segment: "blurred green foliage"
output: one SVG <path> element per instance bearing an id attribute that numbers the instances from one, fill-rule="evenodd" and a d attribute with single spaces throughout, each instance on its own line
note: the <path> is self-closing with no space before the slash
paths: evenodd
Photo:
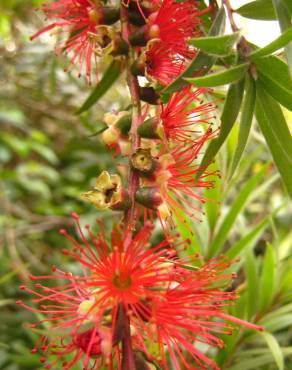
<path id="1" fill-rule="evenodd" d="M 127 93 L 123 84 L 116 84 L 100 101 L 94 108 L 80 116 L 76 116 L 76 110 L 83 104 L 91 89 L 82 79 L 77 79 L 75 73 L 64 73 L 65 60 L 55 58 L 48 40 L 29 43 L 29 37 L 41 23 L 38 15 L 31 10 L 41 2 L 37 0 L 2 0 L 0 6 L 0 63 L 0 122 L 1 126 L 0 149 L 1 199 L 0 232 L 1 250 L 0 299 L 1 316 L 0 327 L 0 368 L 6 370 L 41 369 L 38 356 L 30 353 L 37 336 L 27 325 L 37 318 L 14 304 L 15 300 L 25 297 L 19 288 L 21 280 L 27 281 L 28 271 L 35 273 L 47 273 L 53 264 L 60 264 L 64 270 L 75 268 L 70 260 L 59 253 L 65 240 L 55 231 L 62 227 L 73 228 L 69 214 L 74 210 L 82 214 L 82 223 L 93 222 L 94 218 L 101 215 L 79 199 L 80 193 L 89 189 L 97 174 L 104 169 L 111 170 L 118 162 L 104 148 L 95 132 L 100 126 L 103 114 L 108 111 L 123 109 L 129 102 Z M 205 205 L 206 216 L 201 223 L 189 223 L 196 232 L 193 236 L 184 225 L 179 225 L 179 230 L 183 236 L 192 239 L 190 253 L 199 252 L 208 257 L 219 255 L 224 252 L 234 259 L 240 255 L 241 260 L 231 268 L 239 273 L 235 285 L 242 295 L 231 311 L 237 316 L 264 324 L 268 332 L 259 334 L 241 330 L 226 339 L 226 349 L 212 353 L 223 369 L 238 370 L 257 369 L 261 370 L 292 369 L 292 256 L 292 208 L 258 127 L 253 123 L 246 151 L 233 177 L 231 175 L 239 128 L 235 125 L 217 158 L 213 166 L 221 171 L 221 179 L 216 178 L 216 188 L 207 191 L 206 197 L 214 200 Z M 108 228 L 120 215 L 110 212 L 102 214 Z M 286 117 L 291 124 L 291 115 Z"/>

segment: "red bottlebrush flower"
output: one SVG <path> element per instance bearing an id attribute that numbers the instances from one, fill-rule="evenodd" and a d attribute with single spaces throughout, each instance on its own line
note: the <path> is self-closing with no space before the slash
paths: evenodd
<path id="1" fill-rule="evenodd" d="M 167 104 L 162 105 L 162 111 L 160 117 L 164 130 L 165 135 L 167 140 L 171 140 L 177 142 L 192 142 L 198 135 L 203 135 L 200 126 L 203 124 L 208 124 L 213 117 L 209 114 L 215 109 L 215 105 L 212 103 L 202 103 L 201 99 L 203 94 L 209 91 L 207 88 L 199 88 L 193 91 L 190 85 L 185 88 L 171 95 L 170 99 Z"/>
<path id="2" fill-rule="evenodd" d="M 155 360 L 168 370 L 165 352 L 167 348 L 174 365 L 180 370 L 179 363 L 187 365 L 181 349 L 186 349 L 196 363 L 203 369 L 205 363 L 216 369 L 215 364 L 195 347 L 195 342 L 202 342 L 221 347 L 223 343 L 214 334 L 232 331 L 231 327 L 223 322 L 214 320 L 226 320 L 255 329 L 260 328 L 226 314 L 222 311 L 235 299 L 235 293 L 225 291 L 233 276 L 222 273 L 231 264 L 224 261 L 210 261 L 201 268 L 186 269 L 184 265 L 192 263 L 191 259 L 180 259 L 167 240 L 150 249 L 149 240 L 153 227 L 147 224 L 132 240 L 128 240 L 129 233 L 122 234 L 116 228 L 112 233 L 112 245 L 107 243 L 102 225 L 99 221 L 100 231 L 94 236 L 87 225 L 89 239 L 86 238 L 79 224 L 78 216 L 73 214 L 82 239 L 81 244 L 64 231 L 60 232 L 74 245 L 73 252 L 65 249 L 64 253 L 71 256 L 80 263 L 82 273 L 76 275 L 53 268 L 56 275 L 40 276 L 30 276 L 33 281 L 49 280 L 51 283 L 46 286 L 41 283 L 35 284 L 34 288 L 22 287 L 27 293 L 34 295 L 32 301 L 39 308 L 33 308 L 20 301 L 18 303 L 33 312 L 39 313 L 45 318 L 33 326 L 46 323 L 48 334 L 42 336 L 33 351 L 42 350 L 44 355 L 41 359 L 47 369 L 62 368 L 66 370 L 70 369 L 78 362 L 82 362 L 84 369 L 99 368 L 106 363 L 110 369 L 121 369 L 121 345 L 119 341 L 124 334 L 124 324 L 119 315 L 121 311 L 126 313 L 133 331 L 131 334 L 134 350 L 144 351 L 150 361 L 156 357 L 148 346 L 150 338 L 154 346 L 159 349 L 159 357 Z M 56 356 L 54 363 L 48 363 L 48 357 Z M 63 360 L 66 355 L 74 356 L 69 362 Z M 192 369 L 189 363 L 186 369 Z"/>
<path id="3" fill-rule="evenodd" d="M 171 0 L 164 0 L 158 12 L 151 14 L 149 18 L 148 33 L 149 38 L 154 39 L 160 39 L 163 46 L 174 54 L 179 54 L 179 55 L 187 58 L 193 56 L 193 50 L 191 50 L 187 42 L 190 37 L 194 36 L 201 22 L 199 18 L 204 12 L 198 10 L 196 1 L 190 0 L 181 1 Z"/>
<path id="4" fill-rule="evenodd" d="M 56 28 L 61 29 L 62 34 L 68 34 L 68 39 L 60 44 L 56 49 L 57 53 L 65 52 L 67 54 L 71 54 L 70 64 L 79 64 L 79 72 L 80 76 L 84 65 L 87 77 L 90 80 L 92 65 L 92 60 L 96 60 L 95 50 L 98 38 L 97 31 L 97 26 L 102 16 L 100 12 L 100 6 L 94 4 L 94 1 L 88 0 L 59 0 L 50 4 L 46 4 L 41 7 L 41 10 L 45 13 L 48 20 L 57 20 L 45 27 L 32 36 L 32 40 L 40 35 Z"/>
<path id="5" fill-rule="evenodd" d="M 184 261 L 177 260 L 177 272 L 172 285 L 167 288 L 163 299 L 153 302 L 148 307 L 148 319 L 149 325 L 144 325 L 140 330 L 145 333 L 145 337 L 150 337 L 153 344 L 158 344 L 160 363 L 164 370 L 168 370 L 167 353 L 175 370 L 186 369 L 208 369 L 219 370 L 219 366 L 195 345 L 203 342 L 212 347 L 224 348 L 224 341 L 216 336 L 220 334 L 232 334 L 233 328 L 230 323 L 244 326 L 249 329 L 262 330 L 263 328 L 227 314 L 223 311 L 236 300 L 236 292 L 225 291 L 232 281 L 232 275 L 224 272 L 231 264 L 222 258 L 208 261 L 203 267 L 191 271 L 185 269 L 179 264 Z"/>
<path id="6" fill-rule="evenodd" d="M 152 43 L 148 48 L 145 54 L 145 73 L 148 78 L 153 79 L 157 81 L 161 84 L 166 85 L 170 84 L 183 70 L 185 66 L 184 58 L 177 56 L 179 55 L 174 55 L 161 44 L 159 43 Z"/>
<path id="7" fill-rule="evenodd" d="M 43 363 L 49 355 L 55 355 L 58 359 L 53 363 L 47 363 L 46 368 L 56 368 L 57 363 L 65 369 L 69 369 L 79 361 L 83 361 L 84 368 L 88 370 L 89 362 L 100 365 L 105 361 L 112 364 L 112 345 L 116 340 L 116 325 L 119 305 L 123 305 L 127 311 L 138 312 L 144 308 L 141 299 L 151 300 L 159 293 L 157 289 L 170 281 L 170 273 L 162 267 L 167 251 L 163 248 L 168 244 L 165 240 L 154 248 L 149 249 L 148 241 L 153 227 L 148 224 L 133 238 L 127 250 L 124 243 L 128 233 L 121 235 L 117 229 L 112 232 L 112 245 L 107 244 L 102 224 L 99 221 L 100 231 L 96 237 L 88 230 L 91 241 L 87 240 L 79 224 L 78 215 L 73 214 L 82 239 L 82 245 L 64 230 L 60 231 L 74 246 L 73 251 L 63 250 L 64 254 L 71 256 L 81 264 L 83 273 L 77 275 L 54 268 L 56 275 L 38 276 L 31 276 L 31 280 L 36 281 L 46 280 L 55 282 L 54 286 L 46 286 L 41 283 L 36 283 L 33 289 L 25 286 L 21 288 L 34 296 L 31 302 L 39 307 L 31 307 L 20 301 L 16 302 L 32 312 L 41 313 L 45 318 L 33 326 L 38 326 L 44 323 L 49 326 L 49 334 L 42 336 L 33 351 L 40 349 L 44 354 Z M 62 362 L 63 356 L 74 353 L 73 359 L 69 363 Z"/>

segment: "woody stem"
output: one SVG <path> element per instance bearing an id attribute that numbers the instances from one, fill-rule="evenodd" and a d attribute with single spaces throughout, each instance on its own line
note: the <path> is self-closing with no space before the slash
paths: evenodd
<path id="1" fill-rule="evenodd" d="M 133 51 L 131 51 L 126 61 L 126 65 L 127 81 L 132 101 L 133 112 L 132 117 L 132 124 L 130 132 L 130 135 L 132 147 L 132 154 L 139 148 L 140 144 L 140 138 L 137 131 L 139 126 L 142 122 L 141 105 L 139 89 L 139 85 L 137 77 L 133 76 L 130 68 Z M 128 186 L 131 203 L 131 207 L 125 214 L 125 223 L 128 228 L 128 230 L 125 242 L 125 248 L 129 247 L 132 237 L 132 233 L 135 228 L 135 194 L 138 187 L 139 179 L 138 174 L 133 171 L 130 165 L 129 176 L 129 181 Z M 128 42 L 130 32 L 129 23 L 128 9 L 121 0 L 121 13 L 122 35 L 123 39 Z"/>
<path id="2" fill-rule="evenodd" d="M 127 56 L 126 64 L 127 82 L 132 101 L 132 123 L 130 132 L 130 136 L 132 148 L 132 154 L 140 147 L 140 138 L 138 134 L 138 128 L 142 121 L 141 106 L 139 90 L 139 85 L 137 77 L 133 76 L 130 68 L 133 51 L 131 49 L 128 58 Z M 130 165 L 129 167 L 128 188 L 131 204 L 130 209 L 125 212 L 124 219 L 127 229 L 124 244 L 125 249 L 129 248 L 135 228 L 135 194 L 139 184 L 139 178 L 138 174 L 134 172 Z M 136 369 L 130 331 L 130 321 L 125 307 L 121 304 L 119 312 L 120 318 L 124 325 L 124 330 L 122 340 L 122 369 L 127 370 L 134 370 Z M 122 37 L 129 45 L 129 37 L 130 31 L 128 9 L 121 0 L 120 16 L 122 28 Z"/>

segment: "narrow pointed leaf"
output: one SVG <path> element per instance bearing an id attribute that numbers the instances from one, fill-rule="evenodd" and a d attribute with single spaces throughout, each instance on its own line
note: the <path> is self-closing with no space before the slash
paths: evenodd
<path id="1" fill-rule="evenodd" d="M 282 350 L 278 342 L 274 336 L 274 335 L 271 334 L 267 332 L 262 332 L 261 335 L 263 337 L 267 344 L 273 356 L 279 370 L 284 370 L 284 358 Z"/>
<path id="2" fill-rule="evenodd" d="M 277 17 L 279 21 L 280 26 L 282 33 L 284 32 L 292 26 L 291 13 L 290 15 L 291 7 L 291 1 L 289 0 L 290 2 L 290 6 L 288 7 L 287 5 L 288 1 L 286 1 L 286 5 L 283 0 L 272 0 Z M 292 42 L 290 42 L 285 48 L 285 52 L 289 67 L 290 71 L 290 75 L 292 76 Z"/>
<path id="3" fill-rule="evenodd" d="M 218 36 L 213 36 L 198 38 L 194 38 L 189 41 L 190 44 L 196 47 L 202 51 L 212 55 L 220 56 L 224 56 L 229 55 L 232 50 L 232 48 L 237 41 L 238 41 L 240 36 L 240 32 L 236 32 L 228 35 Z"/>
<path id="4" fill-rule="evenodd" d="M 210 143 L 202 160 L 201 165 L 202 169 L 209 165 L 225 141 L 231 131 L 239 112 L 242 100 L 244 89 L 244 81 L 242 80 L 238 82 L 230 85 L 228 90 L 224 107 L 221 118 L 221 125 L 220 132 L 219 136 Z M 203 170 L 198 172 L 197 176 L 199 177 Z"/>
<path id="5" fill-rule="evenodd" d="M 220 252 L 222 249 L 229 233 L 234 224 L 237 217 L 242 210 L 246 204 L 251 194 L 266 174 L 266 165 L 262 170 L 249 179 L 245 184 L 239 193 L 236 199 L 230 208 L 215 236 L 213 241 L 209 249 L 209 257 L 212 257 Z"/>
<path id="6" fill-rule="evenodd" d="M 246 90 L 244 99 L 241 113 L 241 117 L 239 125 L 238 140 L 237 145 L 234 156 L 231 169 L 230 178 L 232 177 L 239 163 L 247 143 L 252 123 L 256 97 L 256 93 L 255 84 L 251 77 L 247 75 L 246 84 Z"/>
<path id="7" fill-rule="evenodd" d="M 246 254 L 246 260 L 245 267 L 247 279 L 247 317 L 250 321 L 252 319 L 256 312 L 258 300 L 257 301 L 258 293 L 257 295 L 258 289 L 258 284 L 257 269 L 256 260 L 254 254 L 252 250 L 248 250 Z"/>
<path id="8" fill-rule="evenodd" d="M 113 61 L 108 68 L 99 82 L 90 95 L 84 103 L 77 112 L 77 114 L 80 114 L 89 109 L 104 95 L 118 78 L 120 76 L 122 68 L 121 63 L 117 61 Z"/>
<path id="9" fill-rule="evenodd" d="M 237 9 L 234 11 L 244 17 L 253 19 L 266 20 L 274 20 L 276 19 L 276 15 L 273 7 L 272 0 L 257 0 L 246 4 Z"/>
<path id="10" fill-rule="evenodd" d="M 292 111 L 292 80 L 290 76 L 289 71 L 287 64 L 280 59 L 274 56 L 270 56 L 265 58 L 261 58 L 255 61 L 258 73 L 259 79 L 264 86 L 267 92 L 282 105 L 288 109 Z"/>
<path id="11" fill-rule="evenodd" d="M 216 56 L 211 56 L 203 52 L 199 52 L 198 54 L 183 73 L 172 83 L 168 86 L 161 92 L 164 94 L 168 94 L 176 91 L 180 89 L 188 84 L 184 79 L 185 78 L 192 77 L 196 74 L 206 74 L 217 60 Z M 226 17 L 224 8 L 222 7 L 218 12 L 213 24 L 212 25 L 209 32 L 209 36 L 214 36 L 219 35 L 223 33 L 225 28 L 225 19 Z"/>
<path id="12" fill-rule="evenodd" d="M 292 39 L 292 27 L 291 27 L 284 32 L 276 39 L 272 42 L 266 46 L 262 48 L 257 50 L 250 54 L 250 57 L 252 60 L 269 55 L 281 48 L 287 45 Z"/>
<path id="13" fill-rule="evenodd" d="M 233 260 L 243 252 L 245 248 L 250 247 L 252 243 L 254 245 L 263 232 L 268 225 L 269 218 L 266 218 L 263 220 L 259 223 L 250 231 L 227 251 L 226 254 L 231 260 Z"/>
<path id="14" fill-rule="evenodd" d="M 257 93 L 256 116 L 258 123 L 265 138 L 268 146 L 271 152 L 276 165 L 281 175 L 282 179 L 292 200 L 292 141 L 290 132 L 281 109 L 275 100 L 267 94 L 260 83 L 259 81 L 257 84 Z"/>
<path id="15" fill-rule="evenodd" d="M 274 251 L 272 245 L 268 244 L 266 250 L 265 256 L 263 262 L 262 272 L 260 280 L 259 293 L 259 309 L 261 313 L 267 310 L 272 301 L 274 293 L 275 285 L 275 270 L 276 264 Z"/>
<path id="16" fill-rule="evenodd" d="M 193 78 L 185 78 L 188 82 L 193 84 L 198 87 L 211 87 L 223 85 L 235 82 L 243 78 L 247 70 L 248 66 L 248 64 L 242 64 L 217 73 L 210 74 L 206 76 Z"/>

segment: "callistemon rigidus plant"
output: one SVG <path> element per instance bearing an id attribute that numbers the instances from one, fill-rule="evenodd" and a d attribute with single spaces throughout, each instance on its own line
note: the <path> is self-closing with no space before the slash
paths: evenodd
<path id="1" fill-rule="evenodd" d="M 262 328 L 230 315 L 226 311 L 238 297 L 231 285 L 234 276 L 230 271 L 231 263 L 224 256 L 205 261 L 200 255 L 187 255 L 189 240 L 182 239 L 175 225 L 191 218 L 196 222 L 204 217 L 200 205 L 206 201 L 203 190 L 215 186 L 208 176 L 215 177 L 217 173 L 199 165 L 206 142 L 217 136 L 217 129 L 212 127 L 216 106 L 210 99 L 213 91 L 203 88 L 195 88 L 186 83 L 179 89 L 167 95 L 161 94 L 161 89 L 170 83 L 187 68 L 191 60 L 199 52 L 188 42 L 191 37 L 202 35 L 202 16 L 213 8 L 202 7 L 201 1 L 183 0 L 134 0 L 115 2 L 92 0 L 59 0 L 40 6 L 49 23 L 31 38 L 37 37 L 46 32 L 57 34 L 59 41 L 55 51 L 69 54 L 69 67 L 76 65 L 80 75 L 85 74 L 88 81 L 92 82 L 92 74 L 98 79 L 97 67 L 103 62 L 102 57 L 106 55 L 117 61 L 121 72 L 125 70 L 131 101 L 127 109 L 105 113 L 104 119 L 105 128 L 100 136 L 105 148 L 124 164 L 115 174 L 105 170 L 97 175 L 92 189 L 84 189 L 81 198 L 99 210 L 110 210 L 121 214 L 120 223 L 113 227 L 110 238 L 101 221 L 97 221 L 97 231 L 93 232 L 88 224 L 82 229 L 77 213 L 72 214 L 80 237 L 76 239 L 64 230 L 60 231 L 70 243 L 62 252 L 73 259 L 79 267 L 70 272 L 54 265 L 52 275 L 30 276 L 32 284 L 20 288 L 32 296 L 31 303 L 18 300 L 18 304 L 37 314 L 40 319 L 31 326 L 39 330 L 40 338 L 31 352 L 40 354 L 44 369 L 70 369 L 79 364 L 84 369 L 123 369 L 127 370 L 154 369 L 219 369 L 205 348 L 217 347 L 219 351 L 224 345 L 224 335 L 231 334 L 237 325 L 257 330 Z M 159 244 L 152 243 L 155 226 L 163 228 L 164 238 Z"/>

